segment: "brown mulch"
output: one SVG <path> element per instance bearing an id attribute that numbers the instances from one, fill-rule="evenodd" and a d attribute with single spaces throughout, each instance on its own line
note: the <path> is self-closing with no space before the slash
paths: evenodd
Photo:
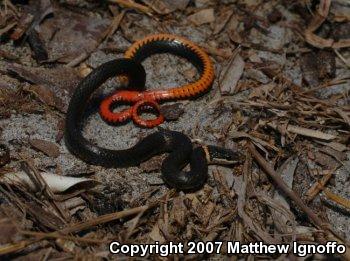
<path id="1" fill-rule="evenodd" d="M 350 3 L 345 0 L 294 1 L 204 0 L 155 1 L 145 0 L 62 0 L 18 1 L 5 0 L 0 4 L 0 255 L 7 259 L 101 259 L 128 258 L 121 254 L 115 256 L 109 253 L 108 245 L 112 240 L 128 244 L 212 241 L 251 243 L 261 241 L 267 244 L 318 243 L 336 241 L 350 247 L 350 56 Z M 184 132 L 197 142 L 210 143 L 242 151 L 244 162 L 230 167 L 210 166 L 208 183 L 198 192 L 184 193 L 166 188 L 159 177 L 162 156 L 156 157 L 135 168 L 116 170 L 87 165 L 69 154 L 63 140 L 64 120 L 69 100 L 78 82 L 99 64 L 122 55 L 132 42 L 153 33 L 171 33 L 187 37 L 202 47 L 211 57 L 215 65 L 216 77 L 211 92 L 198 99 L 164 104 L 162 110 L 172 121 L 164 124 L 165 128 Z M 157 55 L 145 63 L 148 84 L 152 87 L 196 79 L 196 71 L 183 60 Z M 86 135 L 96 142 L 100 141 L 96 134 L 104 135 L 104 144 L 126 146 L 132 145 L 114 136 L 117 129 L 135 142 L 147 133 L 131 124 L 119 127 L 94 128 L 102 122 L 92 116 L 92 123 L 86 127 Z M 230 255 L 225 247 L 218 254 L 174 255 L 169 258 L 195 259 L 233 258 L 294 259 L 293 254 Z M 73 176 L 78 180 L 50 180 L 42 173 L 51 173 L 62 178 Z M 3 177 L 19 176 L 24 178 L 11 183 Z M 310 260 L 325 259 L 325 254 L 310 255 Z M 342 255 L 332 255 L 350 261 L 349 250 Z M 149 254 L 148 259 L 166 259 L 155 254 Z M 107 84 L 112 88 L 116 79 Z"/>

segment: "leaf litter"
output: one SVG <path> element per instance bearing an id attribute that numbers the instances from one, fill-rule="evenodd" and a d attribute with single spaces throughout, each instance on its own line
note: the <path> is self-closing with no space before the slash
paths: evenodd
<path id="1" fill-rule="evenodd" d="M 116 240 L 127 243 L 210 241 L 232 241 L 289 244 L 294 240 L 312 243 L 334 240 L 350 246 L 349 188 L 350 100 L 349 44 L 350 38 L 349 2 L 344 0 L 296 1 L 221 1 L 207 0 L 155 1 L 109 0 L 102 4 L 87 0 L 53 1 L 15 1 L 5 0 L 0 3 L 0 176 L 0 230 L 3 234 L 0 244 L 0 254 L 8 258 L 22 259 L 115 258 L 106 251 L 110 241 Z M 160 157 L 145 162 L 142 166 L 125 169 L 109 169 L 85 164 L 69 153 L 62 139 L 63 125 L 69 98 L 80 79 L 101 63 L 119 57 L 132 42 L 149 34 L 161 32 L 179 34 L 199 44 L 208 52 L 215 64 L 216 78 L 211 91 L 199 99 L 164 105 L 171 121 L 164 123 L 165 128 L 182 131 L 196 141 L 229 147 L 245 155 L 244 162 L 231 168 L 209 166 L 209 182 L 199 191 L 187 194 L 167 189 L 160 178 Z M 169 55 L 158 55 L 143 62 L 148 73 L 146 87 L 150 89 L 184 83 L 196 77 L 194 69 L 183 60 Z M 87 116 L 86 137 L 101 145 L 116 149 L 127 148 L 152 131 L 137 128 L 131 123 L 118 127 L 105 125 L 94 112 Z M 114 78 L 103 86 L 109 93 L 118 81 Z M 198 255 L 191 259 L 214 259 L 216 255 Z M 259 258 L 273 259 L 279 256 L 260 255 Z M 219 254 L 224 258 L 230 257 L 225 249 Z M 349 260 L 349 251 L 341 257 Z M 149 255 L 149 259 L 160 259 L 154 255 Z"/>

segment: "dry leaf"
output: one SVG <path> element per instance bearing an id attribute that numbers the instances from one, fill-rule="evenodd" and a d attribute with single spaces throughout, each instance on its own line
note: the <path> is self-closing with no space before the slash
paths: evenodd
<path id="1" fill-rule="evenodd" d="M 92 187 L 92 186 L 96 185 L 97 181 L 93 180 L 93 179 L 62 176 L 46 172 L 41 172 L 42 177 L 50 188 L 53 193 L 60 193 L 70 189 L 75 186 L 84 184 L 88 188 Z M 31 179 L 27 174 L 27 173 L 23 171 L 17 172 L 11 172 L 7 173 L 0 177 L 0 182 L 4 183 L 13 184 L 19 184 L 25 187 L 31 191 L 37 191 L 37 186 L 33 183 Z"/>

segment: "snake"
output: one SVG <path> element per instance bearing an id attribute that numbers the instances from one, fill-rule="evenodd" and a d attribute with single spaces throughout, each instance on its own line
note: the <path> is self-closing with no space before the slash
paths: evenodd
<path id="1" fill-rule="evenodd" d="M 162 129 L 162 128 L 150 134 L 139 141 L 133 146 L 127 149 L 117 150 L 108 149 L 97 145 L 84 137 L 83 132 L 85 118 L 84 114 L 92 94 L 105 82 L 110 78 L 119 75 L 123 75 L 128 77 L 128 88 L 137 90 L 141 90 L 145 86 L 146 74 L 144 69 L 141 64 L 131 59 L 123 58 L 109 61 L 100 65 L 94 69 L 84 78 L 79 83 L 73 93 L 69 103 L 65 121 L 64 139 L 67 148 L 73 155 L 90 164 L 111 168 L 124 168 L 138 165 L 154 156 L 167 152 L 169 155 L 163 160 L 161 168 L 161 176 L 165 184 L 172 188 L 183 191 L 200 189 L 205 184 L 208 174 L 208 164 L 214 163 L 223 161 L 228 164 L 237 163 L 240 159 L 237 153 L 228 149 L 215 146 L 194 146 L 190 138 L 181 132 Z M 191 165 L 189 171 L 182 171 L 187 164 Z"/>
<path id="2" fill-rule="evenodd" d="M 169 100 L 187 99 L 196 97 L 208 91 L 214 79 L 214 70 L 213 65 L 208 55 L 198 46 L 185 38 L 176 35 L 168 34 L 154 34 L 146 37 L 132 44 L 130 48 L 125 53 L 124 57 L 132 59 L 140 63 L 151 55 L 163 53 L 169 53 L 184 58 L 195 66 L 200 75 L 197 81 L 173 88 L 141 91 L 137 90 L 119 90 L 109 96 L 101 102 L 99 114 L 106 122 L 114 124 L 124 122 L 129 119 L 133 119 L 134 123 L 140 126 L 148 128 L 152 128 L 159 125 L 164 121 L 164 117 L 160 112 L 160 108 L 158 102 Z M 140 117 L 139 113 L 144 107 L 151 108 L 159 115 L 156 118 L 147 120 Z M 134 104 L 133 106 L 122 111 L 114 112 L 113 110 L 116 104 L 121 102 Z"/>

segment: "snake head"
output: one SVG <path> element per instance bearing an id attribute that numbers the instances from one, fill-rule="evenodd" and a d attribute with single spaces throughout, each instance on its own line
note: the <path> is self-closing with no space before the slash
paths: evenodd
<path id="1" fill-rule="evenodd" d="M 232 150 L 217 146 L 209 145 L 208 146 L 204 146 L 204 149 L 206 153 L 207 157 L 208 164 L 227 165 L 231 165 L 243 162 L 244 161 L 244 157 L 242 153 L 237 150 L 237 151 Z"/>

